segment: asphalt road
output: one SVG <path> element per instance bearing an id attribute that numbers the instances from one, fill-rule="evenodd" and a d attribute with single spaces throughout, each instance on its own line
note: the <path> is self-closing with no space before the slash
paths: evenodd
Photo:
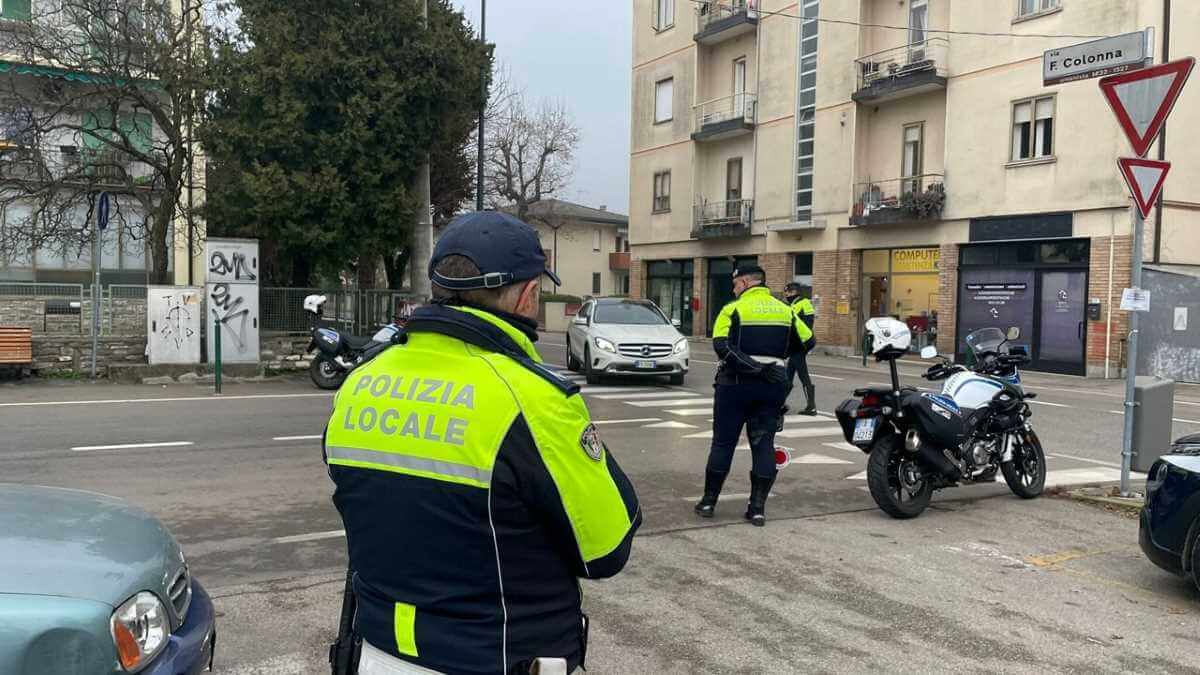
<path id="1" fill-rule="evenodd" d="M 588 605 L 598 626 L 589 666 L 593 672 L 759 672 L 903 670 L 1064 671 L 1178 670 L 1200 661 L 1200 649 L 1180 626 L 1199 617 L 1189 586 L 1152 568 L 1136 549 L 1136 522 L 1051 498 L 1020 503 L 1000 484 L 947 490 L 930 512 L 915 522 L 895 523 L 878 514 L 865 489 L 863 454 L 846 446 L 831 418 L 790 417 L 778 443 L 794 448 L 795 463 L 781 474 L 769 504 L 766 530 L 744 527 L 739 519 L 750 460 L 740 452 L 716 522 L 699 522 L 691 513 L 708 445 L 713 354 L 700 343 L 685 387 L 622 380 L 584 390 L 604 439 L 637 485 L 646 519 L 629 572 L 606 584 L 588 585 Z M 0 475 L 6 481 L 89 489 L 125 497 L 163 518 L 185 547 L 194 571 L 216 595 L 223 630 L 218 670 L 241 673 L 316 673 L 336 619 L 345 546 L 320 457 L 319 438 L 332 397 L 297 379 L 228 385 L 220 398 L 204 387 L 25 383 L 0 385 Z M 1119 475 L 1121 384 L 1032 374 L 1025 385 L 1040 394 L 1034 420 L 1048 455 L 1051 482 L 1063 484 L 1114 480 Z M 827 413 L 856 386 L 888 380 L 885 369 L 846 358 L 814 358 L 819 408 Z M 1200 389 L 1179 387 L 1173 432 L 1200 431 Z M 548 335 L 538 343 L 548 363 L 565 364 L 561 336 Z M 904 381 L 919 384 L 920 364 L 903 364 Z M 1112 632 L 1106 635 L 1102 613 L 1112 611 Z"/>

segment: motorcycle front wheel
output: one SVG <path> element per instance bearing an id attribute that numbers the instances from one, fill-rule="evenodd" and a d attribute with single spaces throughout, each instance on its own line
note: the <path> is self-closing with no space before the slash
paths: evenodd
<path id="1" fill-rule="evenodd" d="M 311 378 L 315 385 L 322 389 L 329 390 L 334 390 L 339 388 L 346 378 L 348 373 L 322 353 L 318 353 L 311 363 L 309 369 Z"/>
<path id="2" fill-rule="evenodd" d="M 1023 499 L 1032 499 L 1042 495 L 1046 477 L 1046 462 L 1042 446 L 1036 434 L 1031 430 L 1016 432 L 1012 460 L 1001 464 L 1001 468 L 1006 482 L 1013 493 Z"/>
<path id="3" fill-rule="evenodd" d="M 870 493 L 881 510 L 896 519 L 908 519 L 918 517 L 929 505 L 933 490 L 932 484 L 918 465 L 916 456 L 904 451 L 901 436 L 894 434 L 887 434 L 876 440 L 872 447 L 868 461 L 867 476 Z"/>

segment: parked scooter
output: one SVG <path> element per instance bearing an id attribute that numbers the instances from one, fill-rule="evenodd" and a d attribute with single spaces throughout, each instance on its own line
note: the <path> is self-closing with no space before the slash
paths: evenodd
<path id="1" fill-rule="evenodd" d="M 888 363 L 892 386 L 858 389 L 836 409 L 846 440 L 869 454 L 867 477 L 871 495 L 882 510 L 895 518 L 911 518 L 921 514 L 929 504 L 934 491 L 964 483 L 993 482 L 998 471 L 1002 471 L 1011 490 L 1023 499 L 1040 496 L 1045 480 L 1045 459 L 1041 444 L 1028 421 L 1032 413 L 1026 401 L 1035 397 L 1021 388 L 1017 366 L 1029 360 L 1019 349 L 1003 355 L 999 347 L 1019 336 L 1019 330 L 1012 328 L 1007 336 L 999 331 L 967 338 L 976 356 L 975 371 L 942 358 L 922 376 L 932 381 L 947 380 L 940 394 L 925 393 L 900 384 L 896 360 L 907 354 L 912 335 L 905 323 L 889 318 L 878 318 L 867 321 L 876 360 Z M 923 358 L 937 358 L 936 348 L 928 346 L 922 353 Z"/>
<path id="2" fill-rule="evenodd" d="M 369 360 L 392 344 L 392 340 L 402 329 L 407 317 L 398 313 L 391 323 L 383 326 L 370 338 L 354 336 L 342 331 L 321 326 L 320 322 L 327 297 L 323 295 L 310 295 L 304 299 L 304 310 L 310 315 L 311 339 L 307 352 L 318 350 L 309 367 L 311 380 L 321 389 L 332 390 L 339 388 L 350 372 L 356 367 Z"/>

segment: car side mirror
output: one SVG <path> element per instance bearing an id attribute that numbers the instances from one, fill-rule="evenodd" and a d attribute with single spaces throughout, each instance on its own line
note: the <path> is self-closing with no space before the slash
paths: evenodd
<path id="1" fill-rule="evenodd" d="M 1007 340 L 1012 341 L 1017 339 L 1021 336 L 1021 331 L 1019 327 L 1013 326 L 1008 329 L 1006 334 Z"/>
<path id="2" fill-rule="evenodd" d="M 681 320 L 677 318 L 675 318 L 671 320 L 671 324 L 676 328 L 680 328 L 682 324 Z"/>
<path id="3" fill-rule="evenodd" d="M 932 359 L 938 357 L 938 352 L 936 346 L 929 345 L 925 347 L 921 350 L 920 355 L 922 359 Z"/>
<path id="4" fill-rule="evenodd" d="M 574 324 L 579 325 L 587 325 L 589 320 L 585 317 L 579 316 L 577 315 L 573 321 Z"/>

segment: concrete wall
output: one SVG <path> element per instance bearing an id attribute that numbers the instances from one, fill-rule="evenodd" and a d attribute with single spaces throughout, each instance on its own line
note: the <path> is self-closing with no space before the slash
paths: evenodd
<path id="1" fill-rule="evenodd" d="M 1140 317 L 1141 338 L 1139 342 L 1138 373 L 1144 375 L 1156 375 L 1184 382 L 1200 383 L 1200 270 L 1184 273 L 1155 270 L 1145 270 L 1143 286 L 1151 292 L 1151 309 Z M 1174 323 L 1177 307 L 1186 312 L 1186 325 L 1183 330 L 1177 330 Z"/>

